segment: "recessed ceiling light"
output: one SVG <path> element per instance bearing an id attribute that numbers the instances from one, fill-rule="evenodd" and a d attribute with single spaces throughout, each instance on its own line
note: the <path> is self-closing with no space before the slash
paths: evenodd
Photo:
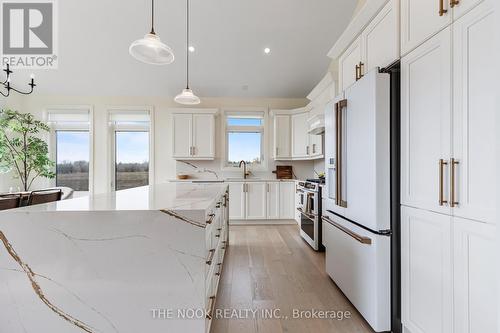
<path id="1" fill-rule="evenodd" d="M 188 49 L 190 52 L 194 52 L 195 50 L 194 46 L 189 46 Z"/>
<path id="2" fill-rule="evenodd" d="M 270 48 L 266 47 L 264 50 L 265 55 L 266 54 L 269 54 L 271 52 Z"/>

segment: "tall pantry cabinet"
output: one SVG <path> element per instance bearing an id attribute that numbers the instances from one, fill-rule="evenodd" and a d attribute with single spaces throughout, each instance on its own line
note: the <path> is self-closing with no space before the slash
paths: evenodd
<path id="1" fill-rule="evenodd" d="M 443 1 L 443 8 L 434 8 L 437 1 L 420 1 L 402 0 L 402 53 L 406 54 L 401 60 L 402 100 L 402 296 L 402 320 L 407 333 L 468 333 L 497 332 L 496 313 L 495 238 L 495 182 L 496 172 L 494 144 L 495 134 L 494 126 L 496 85 L 490 69 L 496 58 L 490 38 L 494 28 L 493 10 L 488 1 Z M 429 16 L 437 10 L 443 14 L 436 17 Z"/>

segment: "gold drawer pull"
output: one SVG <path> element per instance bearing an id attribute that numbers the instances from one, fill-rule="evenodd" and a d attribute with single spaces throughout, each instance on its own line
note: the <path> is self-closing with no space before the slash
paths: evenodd
<path id="1" fill-rule="evenodd" d="M 216 276 L 220 276 L 222 271 L 222 263 L 218 263 L 217 265 L 219 269 L 217 273 L 215 273 Z"/>
<path id="2" fill-rule="evenodd" d="M 438 0 L 440 1 L 439 6 L 439 16 L 443 16 L 444 14 L 448 12 L 448 10 L 444 9 L 444 0 Z"/>
<path id="3" fill-rule="evenodd" d="M 353 238 L 357 241 L 363 244 L 370 245 L 371 245 L 372 241 L 369 237 L 362 236 L 349 229 L 330 219 L 324 216 L 323 215 L 322 220 L 330 224 L 348 235 Z"/>
<path id="4" fill-rule="evenodd" d="M 456 178 L 456 168 L 455 168 L 459 163 L 460 162 L 453 158 L 452 157 L 450 161 L 451 171 L 450 181 L 451 185 L 450 202 L 450 207 L 456 207 L 459 203 L 456 199 L 456 184 L 455 186 Z"/>
<path id="5" fill-rule="evenodd" d="M 206 224 L 210 224 L 212 223 L 214 218 L 215 218 L 215 214 L 214 215 L 213 213 L 208 215 L 209 217 L 209 218 L 206 222 Z"/>
<path id="6" fill-rule="evenodd" d="M 213 317 L 213 311 L 214 309 L 216 296 L 211 296 L 209 299 L 209 311 L 206 316 L 207 319 L 211 320 Z"/>
<path id="7" fill-rule="evenodd" d="M 207 265 L 211 265 L 212 263 L 215 252 L 215 249 L 211 249 L 208 254 L 206 262 Z"/>
<path id="8" fill-rule="evenodd" d="M 453 8 L 459 4 L 461 2 L 458 0 L 451 0 L 450 5 L 451 8 Z"/>
<path id="9" fill-rule="evenodd" d="M 439 205 L 442 206 L 443 206 L 448 203 L 448 201 L 444 199 L 444 166 L 449 164 L 448 163 L 448 162 L 443 159 L 440 159 L 439 162 Z"/>

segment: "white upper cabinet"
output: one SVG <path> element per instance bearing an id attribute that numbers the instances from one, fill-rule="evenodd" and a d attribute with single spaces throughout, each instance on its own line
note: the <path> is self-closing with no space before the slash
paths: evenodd
<path id="1" fill-rule="evenodd" d="M 406 207 L 402 207 L 401 216 L 401 253 L 402 265 L 401 269 L 402 313 L 402 321 L 408 332 L 415 333 L 452 333 L 452 312 L 453 306 L 452 287 L 452 255 L 451 232 L 451 216 Z"/>
<path id="2" fill-rule="evenodd" d="M 390 0 L 379 13 L 364 30 L 361 37 L 363 54 L 362 61 L 364 65 L 362 69 L 362 75 L 377 67 L 385 67 L 396 61 L 400 57 L 399 9 L 399 1 L 395 0 Z"/>
<path id="3" fill-rule="evenodd" d="M 449 201 L 448 184 L 449 164 L 448 160 L 451 154 L 451 31 L 448 27 L 401 60 L 401 151 L 401 185 L 402 189 L 401 200 L 404 205 L 450 214 L 450 209 L 445 201 Z M 440 159 L 447 163 L 440 166 Z"/>
<path id="4" fill-rule="evenodd" d="M 215 118 L 216 110 L 195 113 L 182 112 L 178 113 L 173 113 L 172 145 L 173 159 L 196 160 L 211 160 L 215 158 Z"/>
<path id="5" fill-rule="evenodd" d="M 309 135 L 309 157 L 314 158 L 312 157 L 316 157 L 323 156 L 323 136 L 321 135 Z"/>
<path id="6" fill-rule="evenodd" d="M 308 125 L 307 121 L 308 117 L 308 112 L 297 114 L 291 115 L 292 131 L 292 158 L 309 158 L 309 142 Z"/>
<path id="7" fill-rule="evenodd" d="M 196 158 L 214 158 L 215 154 L 215 117 L 210 114 L 193 114 L 193 156 Z"/>
<path id="8" fill-rule="evenodd" d="M 339 85 L 342 92 L 348 87 L 354 83 L 359 77 L 360 65 L 363 71 L 362 54 L 363 56 L 361 37 L 360 37 L 355 40 L 345 52 L 340 56 L 339 61 Z"/>
<path id="9" fill-rule="evenodd" d="M 274 144 L 273 155 L 275 160 L 290 160 L 292 155 L 291 154 L 291 115 L 284 115 L 278 114 L 274 116 Z"/>
<path id="10" fill-rule="evenodd" d="M 488 2 L 484 2 L 479 6 L 475 8 L 453 24 L 453 61 L 454 93 L 453 114 L 454 124 L 453 157 L 458 161 L 454 168 L 456 175 L 455 197 L 458 203 L 454 209 L 453 215 L 485 222 L 494 223 L 495 219 L 495 178 L 498 173 L 498 168 L 495 162 L 495 114 L 499 112 L 495 107 L 495 99 L 498 89 L 495 75 L 492 75 L 491 66 L 498 61 L 491 38 L 491 34 L 495 29 L 493 10 Z"/>
<path id="11" fill-rule="evenodd" d="M 193 136 L 192 115 L 190 114 L 173 114 L 173 158 L 180 158 L 191 157 L 192 149 L 192 134 Z"/>
<path id="12" fill-rule="evenodd" d="M 496 227 L 488 224 L 458 218 L 454 218 L 453 222 L 454 226 L 454 266 L 453 283 L 455 292 L 454 297 L 454 333 L 469 333 L 498 332 L 497 315 L 497 292 L 498 280 L 494 264 L 497 260 L 496 237 Z"/>
<path id="13" fill-rule="evenodd" d="M 444 28 L 451 23 L 452 19 L 449 0 L 401 0 L 401 54 L 404 55 Z"/>

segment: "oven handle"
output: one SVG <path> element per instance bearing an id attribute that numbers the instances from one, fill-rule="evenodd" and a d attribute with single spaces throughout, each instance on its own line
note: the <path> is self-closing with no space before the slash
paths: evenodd
<path id="1" fill-rule="evenodd" d="M 347 228 L 336 222 L 325 216 L 322 216 L 322 220 L 330 224 L 345 233 L 353 238 L 357 241 L 363 244 L 370 245 L 372 244 L 372 240 L 368 237 L 362 236 Z"/>
<path id="2" fill-rule="evenodd" d="M 298 211 L 303 214 L 310 219 L 313 219 L 318 217 L 318 215 L 312 213 L 310 214 L 306 213 L 302 208 L 297 208 Z"/>

